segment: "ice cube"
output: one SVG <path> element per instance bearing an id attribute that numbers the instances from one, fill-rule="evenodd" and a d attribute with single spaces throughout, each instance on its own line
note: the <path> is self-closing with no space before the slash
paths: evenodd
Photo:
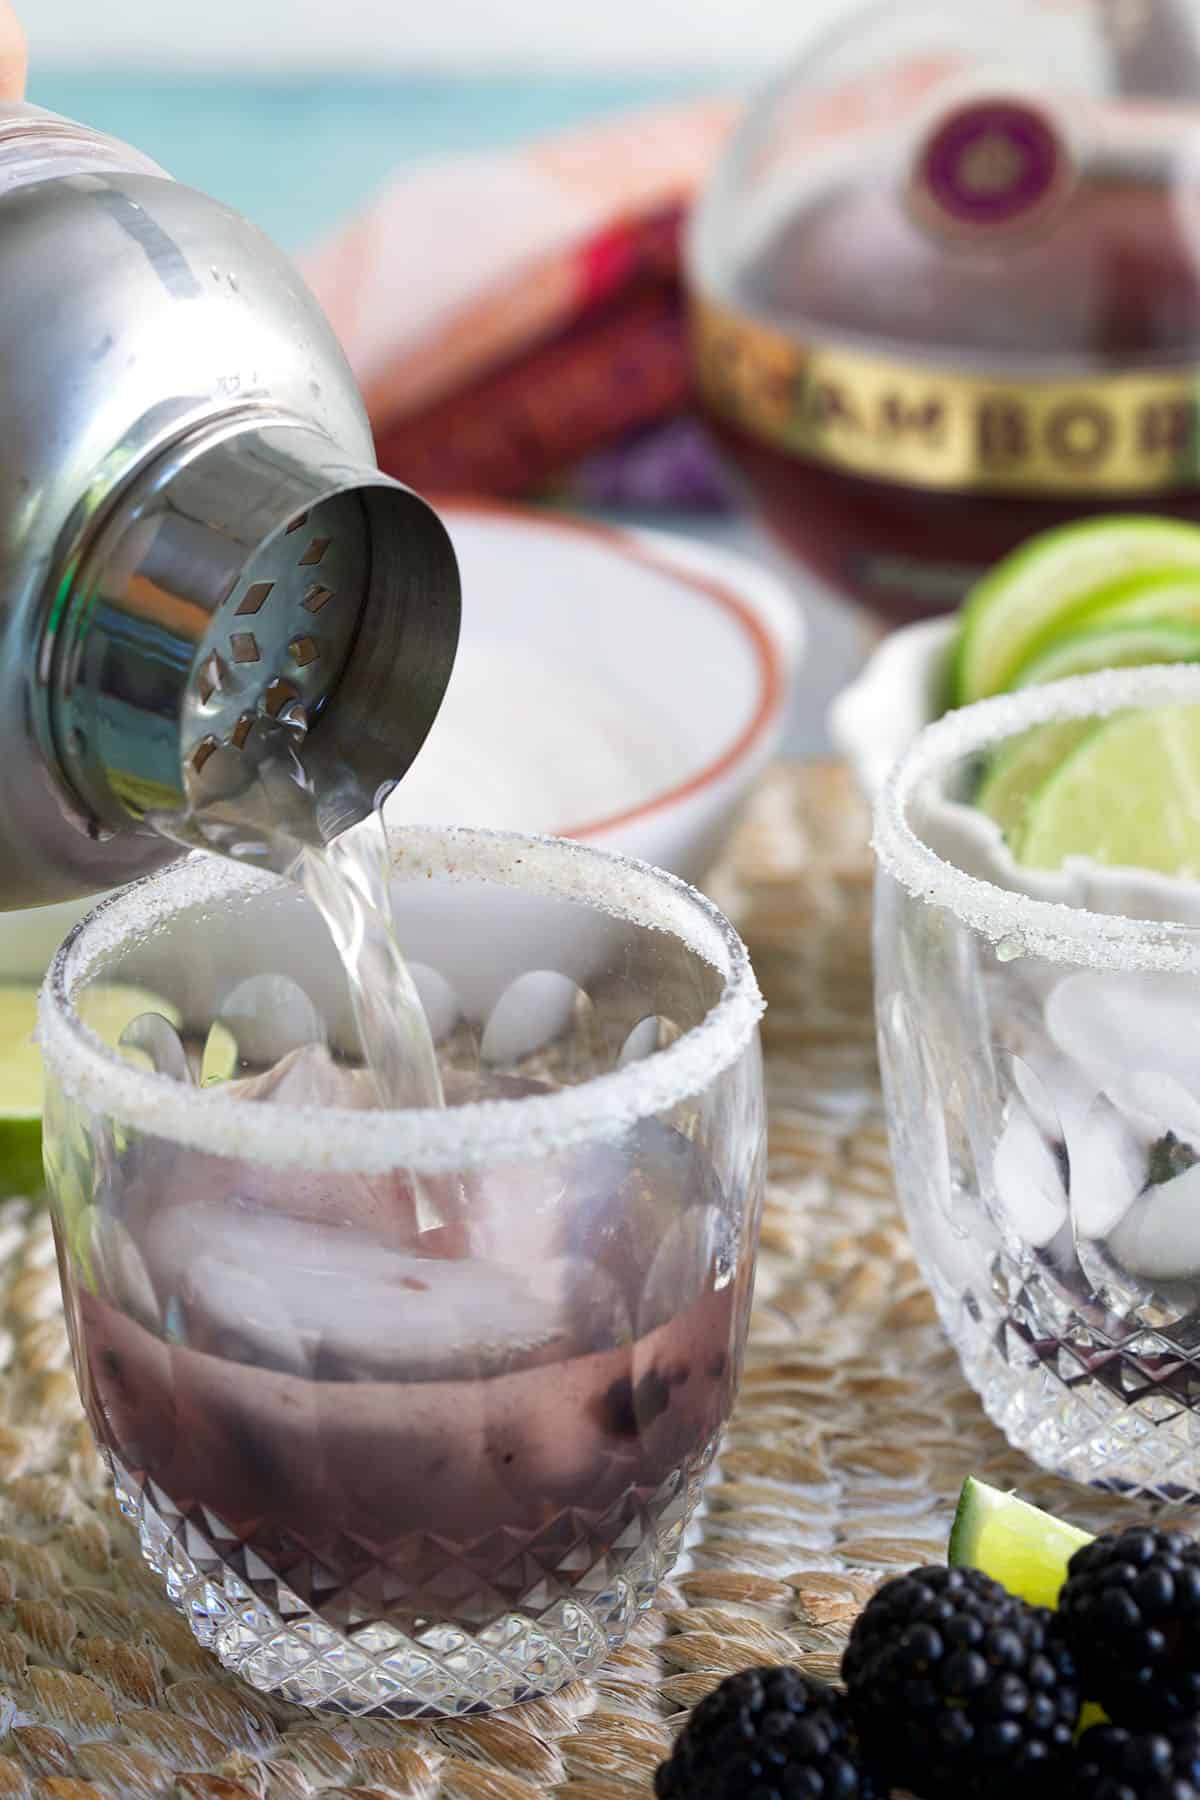
<path id="1" fill-rule="evenodd" d="M 1070 1206 L 1076 1237 L 1097 1240 L 1105 1239 L 1128 1213 L 1146 1179 L 1146 1151 L 1128 1120 L 1105 1095 L 1097 1095 L 1086 1110 L 1072 1113 L 1067 1129 Z"/>
<path id="2" fill-rule="evenodd" d="M 190 1085 L 193 1077 L 179 1032 L 165 1016 L 151 1010 L 139 1015 L 125 1026 L 118 1040 L 118 1046 L 135 1064 L 142 1063 L 154 1071 Z"/>
<path id="3" fill-rule="evenodd" d="M 995 1192 L 1005 1222 L 1019 1239 L 1038 1249 L 1049 1243 L 1067 1220 L 1068 1200 L 1061 1164 L 1031 1115 L 1019 1101 L 1013 1103 L 993 1155 L 992 1173 Z"/>
<path id="4" fill-rule="evenodd" d="M 671 1020 L 658 1015 L 649 1015 L 636 1024 L 627 1034 L 617 1060 L 617 1067 L 624 1067 L 631 1063 L 638 1061 L 667 1047 L 682 1035 L 680 1027 Z"/>
<path id="5" fill-rule="evenodd" d="M 579 1200 L 572 1176 L 577 1159 L 568 1153 L 531 1158 L 526 1161 L 485 1168 L 467 1177 L 463 1208 L 466 1245 L 471 1255 L 532 1271 L 558 1258 L 564 1246 L 565 1221 L 572 1215 Z"/>
<path id="6" fill-rule="evenodd" d="M 96 1288 L 115 1305 L 153 1332 L 161 1330 L 161 1310 L 148 1269 L 130 1233 L 120 1221 L 99 1208 L 91 1208 L 91 1247 Z"/>
<path id="7" fill-rule="evenodd" d="M 637 1310 L 637 1334 L 643 1337 L 671 1320 L 705 1294 L 727 1286 L 734 1272 L 736 1257 L 729 1221 L 716 1206 L 691 1206 L 670 1224 L 647 1272 Z"/>
<path id="8" fill-rule="evenodd" d="M 257 974 L 238 983 L 222 1003 L 214 1022 L 227 1028 L 236 1044 L 242 1062 L 261 1067 L 276 1063 L 301 1047 L 314 1048 L 325 1043 L 327 1035 L 325 1023 L 307 992 L 294 980 L 282 974 Z"/>
<path id="9" fill-rule="evenodd" d="M 582 1257 L 556 1257 L 528 1270 L 528 1288 L 549 1315 L 557 1320 L 575 1353 L 586 1355 L 603 1352 L 630 1343 L 634 1335 L 633 1320 L 623 1292 L 611 1274 L 603 1267 Z"/>
<path id="10" fill-rule="evenodd" d="M 1200 1163 L 1170 1180 L 1149 1188 L 1108 1240 L 1111 1255 L 1128 1272 L 1149 1281 L 1171 1281 L 1200 1274 Z"/>
<path id="11" fill-rule="evenodd" d="M 496 1067 L 515 1064 L 552 1043 L 567 1031 L 575 1014 L 592 1003 L 571 977 L 551 969 L 529 970 L 515 979 L 498 999 L 484 1027 L 481 1045 L 482 1061 Z"/>
<path id="12" fill-rule="evenodd" d="M 414 1247 L 422 1228 L 414 1185 L 402 1170 L 369 1176 L 352 1170 L 303 1169 L 282 1171 L 268 1164 L 227 1158 L 193 1159 L 186 1162 L 185 1178 L 194 1197 L 224 1202 L 233 1194 L 246 1204 L 308 1223 L 357 1228 L 377 1233 L 379 1242 L 397 1247 Z M 368 1072 L 337 1064 L 323 1045 L 311 1044 L 299 1047 L 262 1074 L 228 1083 L 225 1091 L 241 1098 L 299 1108 L 335 1107 L 366 1111 L 378 1104 L 374 1084 Z"/>
<path id="13" fill-rule="evenodd" d="M 302 1376 L 310 1375 L 318 1341 L 303 1318 L 293 1318 L 288 1304 L 289 1286 L 286 1269 L 269 1263 L 236 1259 L 237 1232 L 231 1244 L 216 1238 L 213 1247 L 176 1271 L 173 1320 L 175 1340 L 224 1359 Z"/>
<path id="14" fill-rule="evenodd" d="M 182 1299 L 188 1345 L 250 1362 L 334 1379 L 453 1376 L 468 1378 L 517 1364 L 527 1366 L 565 1338 L 562 1295 L 543 1296 L 515 1269 L 476 1259 L 440 1260 L 390 1250 L 369 1232 L 302 1221 L 237 1200 L 208 1200 L 171 1205 L 152 1220 L 147 1236 L 147 1259 L 158 1294 Z"/>
<path id="15" fill-rule="evenodd" d="M 1173 1076 L 1154 1071 L 1138 1071 L 1113 1084 L 1113 1096 L 1120 1109 L 1136 1128 L 1147 1145 L 1169 1133 L 1200 1148 L 1200 1101 Z"/>
<path id="16" fill-rule="evenodd" d="M 1191 1094 L 1200 1094 L 1200 982 L 1174 973 L 1083 970 L 1061 979 L 1047 997 L 1044 1014 L 1049 1032 L 1059 1049 L 1087 1073 L 1098 1089 L 1118 1093 L 1129 1079 L 1147 1072 L 1169 1076 Z"/>
<path id="17" fill-rule="evenodd" d="M 350 1169 L 279 1169 L 265 1162 L 202 1155 L 147 1137 L 123 1159 L 120 1175 L 124 1208 L 139 1235 L 164 1208 L 164 1196 L 187 1190 L 190 1201 L 226 1204 L 234 1195 L 241 1203 L 303 1223 L 355 1229 L 372 1234 L 381 1247 L 440 1257 L 474 1256 L 517 1264 L 534 1255 L 557 1254 L 557 1239 L 547 1226 L 567 1179 L 563 1159 L 539 1158 L 507 1168 L 486 1169 L 480 1179 L 415 1176 L 404 1168 L 371 1175 Z M 324 1046 L 307 1044 L 261 1075 L 229 1082 L 224 1090 L 241 1098 L 302 1108 L 333 1106 L 358 1111 L 377 1105 L 374 1084 L 364 1071 L 337 1064 Z M 473 1076 L 451 1076 L 447 1092 L 456 1102 L 476 1098 L 480 1090 Z M 502 1083 L 504 1094 L 533 1092 L 529 1083 Z M 495 1082 L 482 1095 L 490 1098 Z"/>
<path id="18" fill-rule="evenodd" d="M 1071 1060 L 1052 1050 L 1031 1048 L 1021 1055 L 1011 1055 L 1009 1066 L 1016 1087 L 1035 1122 L 1048 1140 L 1065 1142 L 1072 1124 L 1086 1114 L 1096 1096 L 1095 1086 Z"/>
<path id="19" fill-rule="evenodd" d="M 1106 1095 L 1096 1093 L 1094 1086 L 1072 1060 L 1051 1052 L 1010 1059 L 1014 1083 L 1046 1143 L 1062 1145 L 1066 1151 L 1068 1196 L 1073 1227 L 1077 1239 L 1103 1239 L 1123 1217 L 1145 1182 L 1146 1148 L 1136 1128 Z"/>

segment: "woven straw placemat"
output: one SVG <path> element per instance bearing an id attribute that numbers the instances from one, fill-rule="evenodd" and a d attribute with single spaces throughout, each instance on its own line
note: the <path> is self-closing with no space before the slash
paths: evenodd
<path id="1" fill-rule="evenodd" d="M 75 1395 L 47 1217 L 17 1200 L 0 1213 L 0 1800 L 170 1799 L 477 1800 L 623 1800 L 645 1794 L 685 1712 L 724 1675 L 749 1663 L 789 1661 L 832 1678 L 850 1618 L 884 1574 L 943 1555 L 954 1495 L 969 1470 L 1098 1526 L 1114 1508 L 1038 1473 L 989 1427 L 942 1337 L 895 1211 L 875 1070 L 869 963 L 870 874 L 863 809 L 839 767 L 779 768 L 762 787 L 715 889 L 745 931 L 770 1008 L 764 1026 L 770 1106 L 770 1180 L 745 1385 L 683 1567 L 597 1678 L 505 1715 L 413 1727 L 319 1716 L 261 1699 L 224 1674 L 162 1597 L 111 1499 Z"/>

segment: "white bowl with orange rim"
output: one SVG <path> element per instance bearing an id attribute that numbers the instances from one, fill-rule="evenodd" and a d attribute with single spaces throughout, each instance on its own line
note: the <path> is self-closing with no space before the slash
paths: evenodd
<path id="1" fill-rule="evenodd" d="M 804 636 L 802 614 L 783 580 L 747 558 L 666 533 L 612 529 L 542 512 L 464 502 L 440 508 L 461 562 L 464 628 L 456 668 L 440 715 L 415 765 L 387 805 L 388 824 L 448 822 L 545 832 L 595 841 L 696 881 L 718 851 L 750 786 L 778 747 Z"/>

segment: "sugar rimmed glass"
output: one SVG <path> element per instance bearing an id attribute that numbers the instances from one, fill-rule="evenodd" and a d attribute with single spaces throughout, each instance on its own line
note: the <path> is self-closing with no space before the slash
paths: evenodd
<path id="1" fill-rule="evenodd" d="M 621 1642 L 676 1556 L 740 1380 L 766 1159 L 757 986 L 743 945 L 716 907 L 670 876 L 586 846 L 484 832 L 408 830 L 394 854 L 395 923 L 433 1027 L 449 1102 L 444 1111 L 377 1111 L 368 1098 L 342 972 L 316 912 L 292 886 L 196 856 L 104 903 L 63 945 L 42 993 L 39 1030 L 47 1069 L 45 1154 L 68 1326 L 84 1405 L 144 1554 L 202 1642 L 255 1687 L 303 1704 L 406 1718 L 472 1712 L 547 1693 L 595 1667 Z M 82 1026 L 74 1004 L 94 987 L 143 990 L 144 1010 L 115 1046 Z"/>
<path id="2" fill-rule="evenodd" d="M 929 725 L 891 775 L 876 808 L 876 1009 L 885 1099 L 900 1199 L 942 1321 L 987 1411 L 1012 1442 L 1044 1467 L 1084 1483 L 1175 1502 L 1200 1494 L 1200 878 L 1187 849 L 1199 842 L 1200 669 L 1155 667 L 1105 672 L 984 701 Z M 1048 764 L 1061 772 L 1094 731 L 1124 729 L 1135 708 L 1154 712 L 1159 749 L 1124 767 L 1098 808 L 1079 785 L 1074 807 L 1046 807 Z M 1165 865 L 1184 855 L 1184 876 L 1078 853 L 1129 793 L 1146 799 L 1146 846 L 1166 845 Z M 984 781 L 1009 772 L 1000 826 L 972 804 Z M 1047 761 L 1030 754 L 1033 728 L 1060 733 Z M 1012 847 L 1038 853 L 1039 867 L 1016 861 Z"/>

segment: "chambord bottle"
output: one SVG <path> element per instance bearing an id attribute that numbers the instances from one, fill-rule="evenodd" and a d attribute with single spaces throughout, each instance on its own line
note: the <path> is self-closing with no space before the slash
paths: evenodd
<path id="1" fill-rule="evenodd" d="M 953 607 L 986 566 L 1037 530 L 1112 509 L 1200 517 L 1196 384 L 1200 347 L 1200 8 L 1191 0 L 983 0 L 973 5 L 889 3 L 862 13 L 751 105 L 700 205 L 689 247 L 695 353 L 701 395 L 713 428 L 769 525 L 804 566 L 893 621 Z"/>

